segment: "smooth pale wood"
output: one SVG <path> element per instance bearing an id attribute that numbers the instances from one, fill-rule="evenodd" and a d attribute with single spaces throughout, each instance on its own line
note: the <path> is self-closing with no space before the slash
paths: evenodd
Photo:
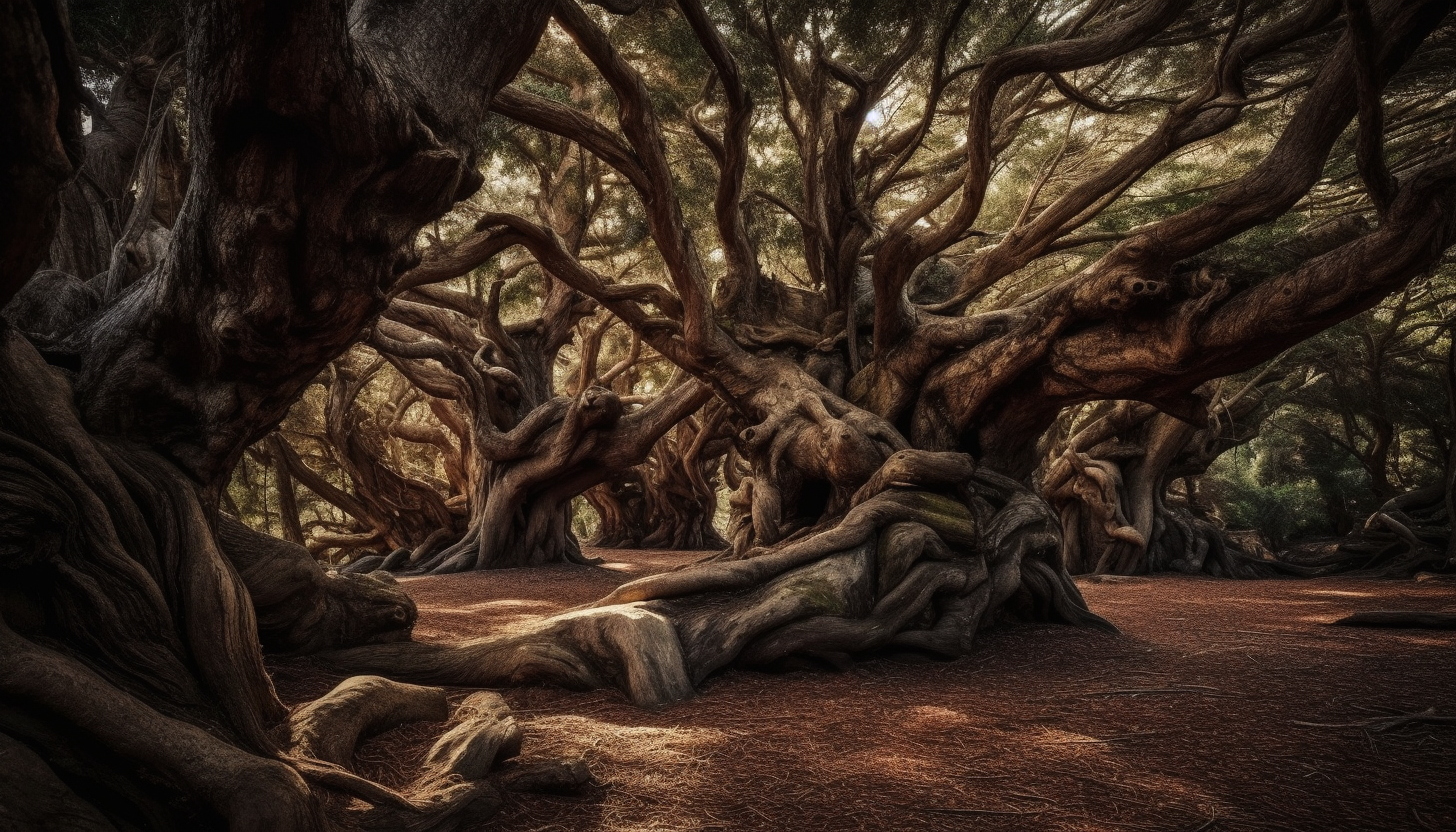
<path id="1" fill-rule="evenodd" d="M 289 719 L 290 745 L 295 753 L 347 767 L 361 739 L 410 722 L 429 721 L 443 722 L 449 717 L 449 704 L 443 689 L 406 684 L 375 676 L 358 676 L 347 679 L 327 694 L 296 711 Z"/>

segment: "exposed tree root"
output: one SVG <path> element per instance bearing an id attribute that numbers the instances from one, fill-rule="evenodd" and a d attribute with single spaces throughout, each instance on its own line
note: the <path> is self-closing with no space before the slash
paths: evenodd
<path id="1" fill-rule="evenodd" d="M 72 832 L 115 832 L 116 828 L 93 806 L 81 798 L 59 779 L 46 763 L 26 746 L 0 732 L 0 828 L 17 831 L 63 829 Z"/>
<path id="2" fill-rule="evenodd" d="M 1365 524 L 1341 543 L 1332 556 L 1314 562 L 1300 563 L 1280 562 L 1279 570 L 1310 577 L 1341 574 L 1359 577 L 1409 578 L 1423 572 L 1442 573 L 1456 572 L 1456 562 L 1451 555 L 1452 531 L 1447 489 L 1443 483 L 1402 494 L 1388 501 L 1369 517 Z"/>
<path id="3" fill-rule="evenodd" d="M 616 606 L 566 613 L 511 632 L 457 644 L 405 643 L 364 646 L 319 655 L 324 664 L 347 672 L 362 671 L 420 683 L 478 687 L 549 683 L 573 689 L 614 687 L 628 694 L 636 704 L 647 706 L 688 698 L 693 692 L 685 672 L 681 644 L 671 622 L 665 616 L 637 605 Z"/>
<path id="4" fill-rule="evenodd" d="M 372 642 L 407 640 L 416 616 L 414 603 L 386 572 L 378 575 L 326 573 L 304 547 L 255 531 L 225 514 L 217 519 L 217 543 L 246 584 L 256 612 L 260 638 L 265 648 L 282 653 L 305 653 Z"/>
<path id="5" fill-rule="evenodd" d="M 5 576 L 0 602 L 0 796 L 23 788 L 36 808 L 68 818 L 77 829 L 236 830 L 264 832 L 329 829 L 331 816 L 355 814 L 360 828 L 442 831 L 501 806 L 487 774 L 519 748 L 520 732 L 497 696 L 479 693 L 455 714 L 459 723 L 442 738 L 419 780 L 400 793 L 359 777 L 347 769 L 358 738 L 406 720 L 447 718 L 443 692 L 375 679 L 352 680 L 289 719 L 262 665 L 258 639 L 293 652 L 407 637 L 415 607 L 393 583 L 368 576 L 327 576 L 300 546 L 253 533 L 235 522 L 210 518 L 195 485 L 167 460 L 134 445 L 94 438 L 78 423 L 64 376 L 45 365 L 31 346 L 0 325 L 0 566 Z M 513 774 L 517 787 L 563 788 L 582 781 L 580 766 L 559 764 Z M 361 798 L 373 808 L 356 810 L 350 798 Z"/>
<path id="6" fill-rule="evenodd" d="M 351 774 L 350 763 L 359 738 L 412 721 L 443 721 L 450 713 L 444 690 L 403 684 L 376 677 L 354 677 L 342 683 L 330 693 L 300 710 L 290 720 L 291 754 L 304 775 L 341 793 L 373 804 L 369 809 L 351 811 L 361 829 L 443 832 L 466 820 L 480 821 L 497 812 L 502 804 L 499 788 L 487 778 L 503 762 L 519 753 L 523 734 L 500 695 L 486 691 L 473 694 L 454 712 L 455 724 L 430 748 L 420 775 L 399 793 Z M 562 782 L 559 765 L 548 767 L 544 774 L 554 785 Z M 517 771 L 510 782 L 514 785 L 532 784 L 529 776 Z"/>
<path id="7" fill-rule="evenodd" d="M 361 737 L 388 730 L 404 723 L 418 721 L 443 721 L 449 717 L 448 702 L 442 689 L 403 684 L 378 677 L 361 676 L 348 679 L 326 695 L 295 712 L 289 719 L 290 745 L 295 754 L 338 765 L 347 765 Z"/>
<path id="8" fill-rule="evenodd" d="M 1041 499 L 1010 479 L 974 470 L 968 456 L 907 450 L 893 455 L 841 520 L 769 547 L 630 582 L 593 605 L 526 626 L 519 631 L 455 645 L 419 644 L 371 645 L 325 654 L 324 660 L 337 668 L 435 684 L 490 685 L 547 682 L 573 687 L 616 686 L 641 706 L 690 697 L 694 686 L 718 669 L 731 665 L 766 667 L 803 659 L 837 661 L 876 650 L 903 650 L 952 657 L 966 654 L 980 629 L 1003 617 L 1113 628 L 1089 610 L 1060 564 L 1058 520 Z"/>

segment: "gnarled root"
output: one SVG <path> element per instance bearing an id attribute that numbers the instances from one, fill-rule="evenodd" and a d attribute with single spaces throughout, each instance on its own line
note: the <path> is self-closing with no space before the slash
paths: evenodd
<path id="1" fill-rule="evenodd" d="M 298 710 L 289 719 L 290 746 L 294 754 L 338 765 L 347 765 L 361 738 L 415 721 L 443 721 L 449 717 L 448 702 L 442 689 L 403 684 L 379 677 L 357 676 L 346 680 L 328 694 Z"/>
<path id="2" fill-rule="evenodd" d="M 0 827 L 9 830 L 32 830 L 64 829 L 70 832 L 116 832 L 116 828 L 93 806 L 82 799 L 57 777 L 48 765 L 25 745 L 0 732 Z"/>
<path id="3" fill-rule="evenodd" d="M 1280 563 L 1281 570 L 1304 576 L 1319 576 L 1337 574 L 1366 577 L 1409 578 L 1423 571 L 1456 572 L 1456 561 L 1451 552 L 1452 521 L 1449 512 L 1445 485 L 1439 484 L 1401 494 L 1388 501 L 1369 517 L 1364 525 L 1341 543 L 1332 556 L 1312 563 Z"/>
<path id="4" fill-rule="evenodd" d="M 444 721 L 450 710 L 443 689 L 398 683 L 378 677 L 353 677 L 293 715 L 289 725 L 292 761 L 310 779 L 337 792 L 340 797 L 355 797 L 373 805 L 363 810 L 338 807 L 354 814 L 357 826 L 366 829 L 444 832 L 467 820 L 477 822 L 494 814 L 502 805 L 500 790 L 562 790 L 581 786 L 588 779 L 582 764 L 556 762 L 500 771 L 501 764 L 520 753 L 522 732 L 503 699 L 496 693 L 483 691 L 472 694 L 454 712 L 454 725 L 429 749 L 420 776 L 399 792 L 355 776 L 349 768 L 359 738 L 413 721 Z"/>
<path id="5" fill-rule="evenodd" d="M 420 683 L 489 687 L 548 682 L 572 689 L 619 688 L 638 704 L 648 706 L 688 698 L 693 692 L 684 670 L 681 643 L 671 621 L 662 615 L 632 603 L 567 613 L 524 626 L 515 631 L 455 644 L 406 643 L 365 646 L 320 655 L 326 665 L 348 672 L 367 672 Z"/>
<path id="6" fill-rule="evenodd" d="M 531 496 L 521 491 L 505 491 L 509 487 L 496 482 L 493 486 L 502 492 L 485 502 L 460 540 L 425 557 L 403 559 L 391 558 L 372 568 L 379 569 L 396 569 L 405 575 L 448 574 L 483 569 L 506 568 L 561 563 L 589 564 L 597 562 L 584 556 L 570 526 L 571 514 L 569 499 L 561 501 L 542 495 Z"/>
<path id="7" fill-rule="evenodd" d="M 1168 504 L 1162 492 L 1162 481 L 1137 483 L 1141 488 L 1129 488 L 1119 464 L 1068 449 L 1049 468 L 1042 485 L 1043 494 L 1059 509 L 1068 570 L 1076 574 L 1132 574 L 1169 571 L 1235 578 L 1259 578 L 1274 575 L 1274 567 L 1244 553 L 1238 542 L 1221 528 L 1182 507 Z"/>
<path id="8" fill-rule="evenodd" d="M 191 723 L 165 716 L 130 694 L 117 688 L 76 660 L 28 642 L 0 620 L 0 652 L 7 660 L 0 664 L 0 693 L 7 703 L 0 711 L 0 723 L 6 731 L 42 744 L 61 761 L 77 766 L 92 758 L 96 770 L 70 770 L 69 776 L 98 778 L 104 790 L 117 790 L 119 798 L 133 804 L 132 810 L 171 829 L 176 806 L 169 813 L 161 802 L 132 783 L 107 771 L 119 761 L 160 778 L 226 820 L 229 830 L 309 830 L 325 828 L 323 817 L 304 780 L 289 766 L 219 738 Z M 209 828 L 213 825 L 199 820 L 196 828 Z M 106 751 L 97 759 L 97 744 Z M 10 763 L 26 762 L 11 756 Z"/>
<path id="9" fill-rule="evenodd" d="M 767 666 L 803 658 L 836 661 L 877 650 L 909 650 L 951 657 L 965 654 L 982 626 L 1001 618 L 1048 620 L 1113 629 L 1089 610 L 1060 564 L 1058 520 L 1042 500 L 1016 482 L 975 468 L 965 455 L 903 450 L 853 496 L 854 505 L 841 519 L 766 549 L 755 549 L 734 560 L 718 560 L 629 582 L 595 604 L 505 634 L 458 645 L 410 644 L 365 646 L 326 655 L 326 660 L 341 668 L 427 683 L 482 685 L 547 681 L 576 688 L 614 685 L 645 706 L 685 697 L 709 674 L 728 665 Z"/>
<path id="10" fill-rule="evenodd" d="M 298 654 L 368 643 L 408 640 L 417 613 L 414 603 L 387 573 L 371 574 L 326 573 L 304 547 L 253 530 L 225 514 L 217 519 L 216 534 L 219 547 L 239 573 L 248 590 L 257 615 L 259 636 L 264 647 L 276 652 Z"/>
<path id="11" fill-rule="evenodd" d="M 473 705 L 468 728 L 456 728 L 426 776 L 401 794 L 359 777 L 345 768 L 357 737 L 403 719 L 445 717 L 444 694 L 375 680 L 354 681 L 294 717 L 295 754 L 291 757 L 277 740 L 288 715 L 263 667 L 254 603 L 263 621 L 262 636 L 295 650 L 373 640 L 406 632 L 414 609 L 397 589 L 373 579 L 330 579 L 295 548 L 225 523 L 218 534 L 194 484 L 167 460 L 136 446 L 92 437 L 77 420 L 65 379 L 0 322 L 0 729 L 0 796 L 23 788 L 82 828 L 307 832 L 330 828 L 330 815 L 347 813 L 344 795 L 376 804 L 359 821 L 376 829 L 448 829 L 474 805 L 493 809 L 500 804 L 481 767 L 517 742 L 514 724 L 493 704 Z M 536 782 L 567 782 L 580 767 L 556 765 L 534 775 Z M 340 624 L 367 609 L 382 611 L 353 629 Z M 224 546 L 238 559 L 242 577 L 223 553 Z M 363 587 L 373 592 L 351 597 L 346 590 Z"/>

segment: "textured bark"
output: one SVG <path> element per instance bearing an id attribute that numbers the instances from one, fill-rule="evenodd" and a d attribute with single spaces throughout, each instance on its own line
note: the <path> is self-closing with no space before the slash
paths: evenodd
<path id="1" fill-rule="evenodd" d="M 152 154 L 175 160 L 181 145 L 170 116 L 171 97 L 180 75 L 175 60 L 164 66 L 165 57 L 140 56 L 126 63 L 113 86 L 105 111 L 92 113 L 93 130 L 84 137 L 84 162 L 77 178 L 63 191 L 60 217 L 45 266 L 86 282 L 111 270 L 113 250 L 130 223 L 135 203 L 130 189 L 134 182 L 151 183 L 156 180 L 158 157 L 151 170 L 138 171 L 138 162 L 149 144 L 159 145 Z M 151 206 L 145 206 L 145 216 L 136 218 L 141 233 L 151 226 L 167 230 L 151 216 Z M 149 270 L 156 262 L 131 264 L 135 276 Z M 177 199 L 156 200 L 176 210 Z M 170 176 L 163 186 L 175 189 L 178 183 Z M 135 257 L 139 251 L 125 252 Z"/>
<path id="2" fill-rule="evenodd" d="M 589 388 L 571 400 L 557 399 L 533 411 L 534 424 L 524 423 L 507 434 L 510 453 L 500 453 L 502 445 L 496 445 L 479 501 L 472 509 L 472 523 L 464 538 L 412 567 L 417 571 L 443 572 L 530 565 L 561 561 L 584 562 L 570 525 L 571 499 L 641 459 L 658 436 L 704 402 L 709 390 L 693 381 L 684 381 L 637 411 L 623 416 L 619 397 L 602 387 Z"/>
<path id="3" fill-rule="evenodd" d="M 600 547 L 721 550 L 728 545 L 712 524 L 717 506 L 717 468 L 727 440 L 719 435 L 725 413 L 723 407 L 711 407 L 701 413 L 705 425 L 687 418 L 656 443 L 647 462 L 613 476 L 610 480 L 585 492 L 585 497 L 602 522 L 592 545 Z"/>
<path id="4" fill-rule="evenodd" d="M 269 453 L 269 460 L 272 466 L 279 500 L 279 516 L 284 539 L 291 543 L 303 545 L 305 541 L 301 525 L 296 491 L 287 458 L 292 449 L 284 449 L 285 440 L 275 434 L 271 439 Z"/>
<path id="5" fill-rule="evenodd" d="M 1022 482 L 1038 463 L 1035 442 L 1065 406 L 1104 399 L 1139 400 L 1198 423 L 1193 391 L 1206 380 L 1249 368 L 1324 327 L 1357 313 L 1435 262 L 1456 238 L 1456 155 L 1435 149 L 1392 183 L 1366 149 L 1360 167 L 1381 205 L 1378 227 L 1284 272 L 1241 284 L 1186 261 L 1286 213 L 1315 185 L 1351 120 L 1373 121 L 1383 86 L 1450 11 L 1450 0 L 1378 1 L 1332 43 L 1266 158 L 1195 208 L 1137 228 L 1089 268 L 1007 308 L 961 315 L 988 281 L 1056 248 L 1171 151 L 1227 130 L 1250 103 L 1244 75 L 1257 60 L 1323 31 L 1338 10 L 1317 2 L 1247 33 L 1232 22 L 1204 83 L 1124 158 L 1017 224 L 941 305 L 915 307 L 902 293 L 915 269 L 974 232 L 1006 134 L 1000 122 L 1036 108 L 1056 75 L 1122 58 L 1174 25 L 1184 4 L 1151 0 L 1126 9 L 1094 3 L 1039 43 L 1002 49 L 980 65 L 970 90 L 964 158 L 917 204 L 866 235 L 873 204 L 838 206 L 833 273 L 845 320 L 785 321 L 766 314 L 741 336 L 724 328 L 646 81 L 595 19 L 570 2 L 556 5 L 557 20 L 614 92 L 617 130 L 555 102 L 508 94 L 501 110 L 578 142 L 640 193 L 653 243 L 673 285 L 613 283 L 589 270 L 551 217 L 484 216 L 476 228 L 494 245 L 523 246 L 561 286 L 597 301 L 693 377 L 636 411 L 587 379 L 568 397 L 540 396 L 502 422 L 494 404 L 537 383 L 480 343 L 460 351 L 392 289 L 414 267 L 417 232 L 479 186 L 474 136 L 493 92 L 515 72 L 542 29 L 547 4 L 361 3 L 189 4 L 186 57 L 192 178 L 165 257 L 91 316 L 57 317 L 45 358 L 74 372 L 72 382 L 4 324 L 0 370 L 0 562 L 13 574 L 0 599 L 0 731 L 36 750 L 61 781 L 86 782 L 99 807 L 148 828 L 319 829 L 363 798 L 357 826 L 435 829 L 495 803 L 485 770 L 512 741 L 497 701 L 477 697 L 414 787 L 396 794 L 333 764 L 288 754 L 278 741 L 287 717 L 262 667 L 252 597 L 219 545 L 210 507 L 244 449 L 271 430 L 308 382 L 365 333 L 410 381 L 439 399 L 475 397 L 469 439 L 491 466 L 473 541 L 424 558 L 417 568 L 451 570 L 538 556 L 551 524 L 508 523 L 522 497 L 549 509 L 600 480 L 562 467 L 623 468 L 713 393 L 732 410 L 737 455 L 749 468 L 734 499 L 748 508 L 729 552 L 698 566 L 629 583 L 593 606 L 469 644 L 368 643 L 329 654 L 333 664 L 429 683 L 615 685 L 644 705 L 682 698 L 718 668 L 842 661 L 883 650 L 963 656 L 984 626 L 1017 618 L 1099 626 L 1062 566 L 1060 518 Z M 714 212 L 731 294 L 760 285 L 741 211 L 750 110 L 734 59 L 700 5 L 686 0 L 682 14 L 702 43 L 726 102 L 722 127 L 695 124 L 721 172 Z M 46 225 L 24 216 L 2 229 L 6 295 L 46 247 L 17 235 Z M 858 263 L 868 256 L 876 305 L 869 363 L 840 387 L 859 362 Z M 829 64 L 824 71 L 853 90 L 838 117 L 852 117 L 888 78 Z M 398 632 L 398 607 L 369 595 L 361 606 L 382 624 L 345 634 L 365 640 Z M 26 156 L 42 209 L 61 168 L 45 153 Z M 47 76 L 32 37 L 22 81 Z M 44 105 L 29 114 L 48 136 L 65 135 Z M 854 173 L 821 193 L 859 200 Z M 838 130 L 828 143 L 853 152 L 853 130 Z M 300 583 L 316 593 L 352 586 Z M 285 644 L 301 636 L 279 621 Z"/>
<path id="6" fill-rule="evenodd" d="M 1222 577 L 1259 577 L 1271 574 L 1271 565 L 1259 563 L 1215 522 L 1201 514 L 1188 493 L 1178 504 L 1170 501 L 1170 488 L 1176 480 L 1200 476 L 1221 453 L 1256 436 L 1262 420 L 1283 402 L 1283 391 L 1293 385 L 1270 368 L 1226 393 L 1222 386 L 1206 385 L 1195 391 L 1207 415 L 1202 428 L 1138 402 L 1103 402 L 1075 424 L 1067 437 L 1053 444 L 1040 480 L 1041 493 L 1062 517 L 1065 567 L 1073 574 L 1135 574 L 1164 571 L 1211 574 Z"/>
<path id="7" fill-rule="evenodd" d="M 103 782 L 108 804 L 145 817 L 149 826 L 165 829 L 210 823 L 195 813 L 212 811 L 238 825 L 277 823 L 279 828 L 307 828 L 319 823 L 306 786 L 292 769 L 268 759 L 274 750 L 267 729 L 284 717 L 259 657 L 257 628 L 246 588 L 216 545 L 196 487 L 160 456 L 132 443 L 94 440 L 76 418 L 68 384 L 11 330 L 0 347 L 0 374 L 6 394 L 0 401 L 4 511 L 0 518 L 0 547 L 11 575 L 3 599 L 6 676 L 7 703 L 0 718 L 8 734 L 48 752 L 48 761 L 63 778 Z M 132 779 L 127 770 L 138 765 L 155 768 L 156 779 Z M 175 812 L 168 807 L 181 797 L 186 801 Z"/>
<path id="8" fill-rule="evenodd" d="M 0 179 L 0 260 L 0 309 L 31 278 L 43 258 L 58 220 L 59 191 L 72 178 L 82 158 L 79 82 L 63 4 L 49 0 L 9 3 L 4 10 L 5 24 L 0 30 L 0 82 L 7 91 L 10 114 L 0 132 L 0 158 L 5 159 L 5 176 Z"/>
<path id="9" fill-rule="evenodd" d="M 490 96 L 527 57 L 541 25 L 542 4 L 505 14 L 493 4 L 474 6 L 464 20 L 442 4 L 423 3 L 405 9 L 390 5 L 359 7 L 347 30 L 340 9 L 303 7 L 273 26 L 261 9 L 190 6 L 187 56 L 193 179 L 166 259 L 118 302 L 88 321 L 73 340 L 79 363 L 78 397 L 88 424 L 98 430 L 132 435 L 163 449 L 201 482 L 221 483 L 245 447 L 273 427 L 306 384 L 349 344 L 384 307 L 380 290 L 414 263 L 414 232 L 480 186 L 471 138 Z M 228 182 L 264 182 L 259 190 L 233 188 Z M 477 25 L 492 31 L 488 42 L 469 34 Z M 163 343 L 139 335 L 166 332 Z"/>
<path id="10" fill-rule="evenodd" d="M 417 613 L 412 599 L 387 575 L 327 574 L 305 547 L 251 530 L 237 520 L 221 514 L 216 521 L 217 543 L 245 584 L 256 614 L 259 638 L 265 649 L 286 653 L 306 653 L 370 642 L 408 640 Z"/>
<path id="11" fill-rule="evenodd" d="M 728 666 L 767 667 L 802 661 L 838 662 L 877 651 L 909 651 L 948 657 L 964 655 L 984 625 L 1002 616 L 1112 628 L 1089 610 L 1059 564 L 1058 519 L 1037 496 L 1009 479 L 978 471 L 966 455 L 906 451 L 896 455 L 859 491 L 842 520 L 781 544 L 628 583 L 596 603 L 510 633 L 456 645 L 406 643 L 361 647 L 326 655 L 333 667 L 425 683 L 487 685 L 547 682 L 575 688 L 614 685 L 639 704 L 654 705 L 687 697 L 709 674 Z"/>
<path id="12" fill-rule="evenodd" d="M 103 307 L 81 310 L 58 296 L 46 357 L 73 372 L 56 370 L 8 323 L 0 323 L 0 558 L 7 575 L 0 610 L 0 732 L 34 750 L 53 774 L 120 828 L 271 830 L 324 829 L 334 814 L 384 828 L 437 829 L 459 818 L 460 796 L 489 790 L 479 782 L 455 779 L 404 802 L 347 772 L 283 753 L 273 733 L 288 717 L 262 665 L 254 602 L 260 600 L 265 637 L 290 651 L 363 642 L 407 633 L 411 607 L 388 583 L 327 577 L 298 548 L 239 535 L 230 540 L 253 586 L 225 556 L 213 506 L 228 474 L 248 444 L 266 434 L 309 379 L 354 340 L 383 306 L 382 289 L 408 267 L 415 232 L 475 188 L 474 131 L 493 91 L 515 74 L 544 24 L 545 4 L 423 4 L 353 4 L 351 24 L 339 4 L 191 4 L 186 7 L 189 43 L 186 59 L 192 175 L 164 257 L 144 275 L 126 274 L 101 296 Z M 6 5 L 4 71 L 25 104 L 3 134 L 19 200 L 4 199 L 0 302 L 8 301 L 45 255 L 56 219 L 56 187 L 74 171 L 78 117 L 75 80 L 62 13 L 48 2 Z M 45 781 L 33 760 L 11 756 L 4 780 L 19 772 Z M 386 809 L 352 809 L 337 794 L 355 795 Z M 127 254 L 119 244 L 106 250 L 112 264 Z"/>
<path id="13" fill-rule="evenodd" d="M 115 832 L 115 828 L 97 809 L 77 795 L 28 747 L 0 732 L 0 826 L 8 830 L 63 829 L 78 832 Z"/>
<path id="14" fill-rule="evenodd" d="M 379 677 L 359 676 L 346 680 L 328 694 L 296 711 L 289 719 L 289 745 L 294 752 L 306 757 L 341 766 L 350 765 L 356 747 L 362 739 L 408 723 L 421 721 L 444 722 L 449 716 L 449 703 L 442 689 L 421 687 L 394 682 Z"/>

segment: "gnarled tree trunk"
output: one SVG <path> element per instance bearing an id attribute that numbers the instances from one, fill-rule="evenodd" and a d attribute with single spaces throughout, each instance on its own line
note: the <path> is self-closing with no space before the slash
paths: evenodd
<path id="1" fill-rule="evenodd" d="M 385 582 L 326 576 L 299 547 L 260 541 L 216 517 L 217 495 L 244 448 L 272 428 L 304 384 L 353 339 L 382 306 L 377 290 L 408 264 L 415 231 L 479 184 L 470 139 L 492 92 L 513 75 L 545 23 L 545 5 L 455 7 L 427 2 L 410 5 L 194 4 L 187 6 L 189 111 L 193 175 L 164 260 L 89 310 L 68 306 L 49 318 L 47 357 L 72 371 L 54 369 L 18 332 L 30 319 L 0 325 L 0 565 L 8 574 L 0 605 L 0 732 L 36 753 L 6 756 L 5 766 L 53 790 L 68 788 L 118 828 L 299 830 L 328 828 L 331 813 L 398 828 L 445 828 L 482 795 L 483 768 L 455 771 L 467 779 L 401 796 L 280 744 L 275 732 L 288 718 L 261 663 L 259 635 L 284 649 L 305 650 L 406 635 L 413 607 Z M 63 10 L 43 1 L 10 4 L 18 29 L 5 25 L 4 76 L 29 95 L 15 134 L 5 127 L 32 220 L 5 216 L 0 305 L 40 266 L 54 227 L 59 183 L 75 168 L 77 88 Z M 360 810 L 334 795 L 365 798 L 374 808 Z"/>
<path id="2" fill-rule="evenodd" d="M 645 548 L 691 550 L 720 550 L 728 546 L 713 524 L 717 506 L 717 469 L 728 439 L 719 436 L 727 410 L 711 405 L 699 414 L 704 423 L 700 424 L 690 416 L 659 440 L 645 463 L 614 475 L 610 480 L 585 492 L 584 496 L 602 521 L 592 545 L 611 548 Z"/>
<path id="3" fill-rule="evenodd" d="M 1041 476 L 1040 491 L 1062 517 L 1066 566 L 1072 574 L 1134 574 L 1164 571 L 1211 574 L 1222 577 L 1259 577 L 1271 574 L 1271 567 L 1248 554 L 1214 522 L 1199 513 L 1187 494 L 1179 505 L 1170 501 L 1170 488 L 1176 480 L 1197 477 L 1223 452 L 1256 436 L 1261 421 L 1282 401 L 1276 391 L 1283 378 L 1270 376 L 1271 368 L 1225 396 L 1222 385 L 1205 384 L 1194 392 L 1202 406 L 1184 420 L 1164 413 L 1151 405 L 1126 401 L 1100 403 L 1071 423 L 1069 432 L 1053 445 Z M 1202 428 L 1191 422 L 1202 413 Z"/>
<path id="4" fill-rule="evenodd" d="M 1456 443 L 1448 453 L 1441 482 L 1400 494 L 1384 502 L 1361 526 L 1346 537 L 1329 557 L 1316 562 L 1282 563 L 1280 568 L 1296 574 L 1312 576 L 1336 574 L 1407 578 L 1425 570 L 1443 573 L 1456 571 L 1456 524 Z M 1444 376 L 1448 413 L 1456 420 L 1456 339 L 1447 352 Z"/>
<path id="5" fill-rule="evenodd" d="M 590 381 L 505 423 L 475 417 L 469 432 L 482 457 L 504 465 L 481 502 L 478 539 L 417 566 L 452 571 L 537 547 L 529 521 L 519 542 L 496 493 L 541 489 L 540 470 L 579 493 L 591 484 L 566 463 L 611 471 L 716 394 L 744 426 L 734 450 L 752 468 L 737 492 L 750 509 L 730 551 L 706 563 L 629 583 L 595 605 L 468 644 L 371 643 L 331 652 L 332 664 L 430 683 L 616 685 L 643 704 L 680 699 L 720 667 L 828 661 L 890 649 L 962 656 L 986 625 L 1017 618 L 1107 626 L 1086 607 L 1061 562 L 1061 519 L 1024 483 L 1037 464 L 1035 443 L 1066 406 L 1107 399 L 1146 401 L 1185 418 L 1200 383 L 1254 366 L 1308 335 L 1364 309 L 1432 264 L 1456 237 L 1456 153 L 1432 152 L 1394 182 L 1379 153 L 1380 89 L 1452 9 L 1449 0 L 1355 4 L 1266 157 L 1198 206 L 1134 229 L 1092 265 L 1004 308 L 966 313 L 979 292 L 1057 247 L 1171 152 L 1229 129 L 1252 101 L 1245 76 L 1259 60 L 1328 30 L 1336 4 L 1269 14 L 1244 31 L 1241 5 L 1211 57 L 1209 76 L 1124 155 L 1019 221 L 962 273 L 954 296 L 932 307 L 910 304 L 903 291 L 919 266 L 976 233 L 1007 112 L 1034 109 L 1049 78 L 1120 59 L 1170 29 L 1184 4 L 1152 0 L 1124 9 L 1094 3 L 1044 42 L 1013 46 L 985 59 L 968 86 L 965 140 L 948 178 L 878 228 L 869 217 L 897 176 L 857 172 L 856 130 L 927 30 L 907 25 L 906 45 L 869 73 L 810 54 L 816 85 L 831 75 L 851 91 L 800 146 L 811 168 L 840 172 L 796 213 L 820 258 L 831 308 L 844 304 L 844 364 L 833 331 L 807 355 L 753 352 L 725 326 L 677 184 L 646 81 L 594 18 L 569 1 L 556 5 L 557 20 L 614 91 L 619 133 L 560 103 L 518 92 L 497 101 L 505 114 L 572 138 L 638 189 L 656 250 L 673 284 L 611 284 L 587 268 L 551 223 L 487 214 L 477 228 L 496 243 L 525 246 L 553 279 L 605 307 L 691 376 L 637 411 Z M 488 768 L 512 741 L 494 702 L 477 700 L 431 759 L 419 791 L 393 794 L 315 756 L 342 756 L 317 737 L 357 735 L 373 717 L 330 728 L 359 693 L 346 685 L 280 741 L 286 716 L 261 666 L 253 601 L 218 544 L 210 507 L 244 448 L 265 435 L 315 375 L 375 323 L 398 276 L 413 268 L 416 232 L 480 185 L 472 139 L 493 93 L 520 65 L 544 25 L 545 5 L 360 2 L 195 4 L 188 7 L 192 180 L 165 259 L 90 317 L 58 322 L 67 335 L 45 357 L 74 371 L 74 388 L 12 331 L 0 350 L 0 484 L 0 564 L 22 576 L 25 592 L 0 595 L 0 731 L 42 752 L 43 763 L 123 823 L 158 828 L 317 829 L 352 796 L 372 802 L 361 823 L 434 829 L 487 797 Z M 1173 266 L 1287 213 L 1312 187 L 1358 113 L 1361 168 L 1381 224 L 1330 252 L 1247 285 L 1193 278 Z M 759 278 L 742 208 L 752 107 L 731 50 L 700 3 L 684 0 L 681 11 L 712 63 L 723 129 L 694 124 L 720 173 L 713 209 L 730 299 Z M 368 337 L 423 389 L 487 404 L 526 380 L 482 347 L 460 351 L 395 305 Z M 15 238 L 35 222 L 5 227 L 2 292 L 11 292 L 40 261 L 40 249 Z M 63 31 L 22 45 L 22 81 L 63 60 Z M 53 200 L 61 153 L 24 156 L 39 205 Z M 873 337 L 862 346 L 856 287 L 862 259 L 872 261 Z M 935 104 L 887 153 L 902 168 L 935 118 Z M 933 100 L 947 89 L 942 63 L 959 19 L 946 22 L 931 60 Z M 55 150 L 67 134 L 44 105 L 31 113 Z M 398 610 L 367 596 L 369 609 L 389 636 L 398 632 Z M 417 713 L 435 696 L 385 687 Z M 63 101 L 53 73 L 46 102 Z"/>

